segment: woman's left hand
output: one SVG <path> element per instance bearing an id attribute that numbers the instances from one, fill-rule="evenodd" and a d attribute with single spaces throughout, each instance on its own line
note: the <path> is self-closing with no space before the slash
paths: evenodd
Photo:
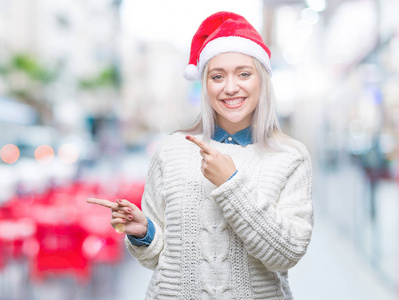
<path id="1" fill-rule="evenodd" d="M 192 142 L 197 145 L 200 149 L 200 155 L 203 157 L 202 162 L 201 170 L 204 176 L 215 185 L 219 186 L 228 180 L 230 177 L 236 170 L 235 164 L 230 156 L 221 153 L 207 144 L 207 143 L 193 136 L 187 135 L 186 139 Z"/>

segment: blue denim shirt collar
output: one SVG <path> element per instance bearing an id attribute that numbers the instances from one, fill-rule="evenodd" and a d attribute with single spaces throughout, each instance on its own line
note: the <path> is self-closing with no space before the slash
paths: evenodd
<path id="1" fill-rule="evenodd" d="M 218 142 L 225 143 L 235 144 L 243 146 L 246 146 L 250 144 L 253 144 L 251 127 L 250 126 L 234 134 L 230 134 L 227 132 L 222 128 L 217 125 L 216 124 L 214 136 L 213 135 L 212 139 Z"/>

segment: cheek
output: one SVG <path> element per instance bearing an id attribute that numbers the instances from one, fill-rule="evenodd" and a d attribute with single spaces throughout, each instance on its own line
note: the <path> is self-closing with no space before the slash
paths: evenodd
<path id="1" fill-rule="evenodd" d="M 218 86 L 217 86 L 214 84 L 207 85 L 207 90 L 208 96 L 211 102 L 212 103 L 216 102 L 217 97 L 220 91 L 219 92 Z"/>
<path id="2" fill-rule="evenodd" d="M 210 82 L 208 82 L 207 85 L 207 90 L 208 94 L 214 94 L 214 92 L 216 88 L 215 84 L 214 84 Z"/>

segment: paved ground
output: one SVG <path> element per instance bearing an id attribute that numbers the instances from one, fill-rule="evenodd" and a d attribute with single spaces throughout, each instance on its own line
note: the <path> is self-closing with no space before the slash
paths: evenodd
<path id="1" fill-rule="evenodd" d="M 313 238 L 306 255 L 291 271 L 290 276 L 291 287 L 296 300 L 391 300 L 396 299 L 392 288 L 377 274 L 360 254 L 346 238 L 334 228 L 334 225 L 321 219 L 316 222 L 314 230 Z"/>

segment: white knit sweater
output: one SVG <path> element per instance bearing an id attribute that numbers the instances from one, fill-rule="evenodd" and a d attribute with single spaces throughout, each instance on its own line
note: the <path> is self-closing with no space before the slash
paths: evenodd
<path id="1" fill-rule="evenodd" d="M 254 145 L 242 146 L 209 141 L 210 146 L 232 157 L 238 172 L 232 179 L 217 187 L 205 178 L 200 169 L 202 158 L 196 145 L 186 140 L 183 134 L 176 133 L 167 137 L 151 161 L 142 202 L 142 210 L 154 223 L 156 230 L 155 238 L 149 246 L 133 246 L 126 237 L 126 245 L 131 254 L 135 256 L 143 266 L 155 270 L 148 289 L 146 299 L 213 299 L 217 300 L 274 299 L 293 299 L 287 282 L 287 270 L 295 265 L 305 253 L 311 237 L 313 222 L 313 209 L 311 197 L 311 161 L 306 147 L 297 141 L 295 147 L 286 147 L 287 151 L 271 154 L 259 154 Z"/>

